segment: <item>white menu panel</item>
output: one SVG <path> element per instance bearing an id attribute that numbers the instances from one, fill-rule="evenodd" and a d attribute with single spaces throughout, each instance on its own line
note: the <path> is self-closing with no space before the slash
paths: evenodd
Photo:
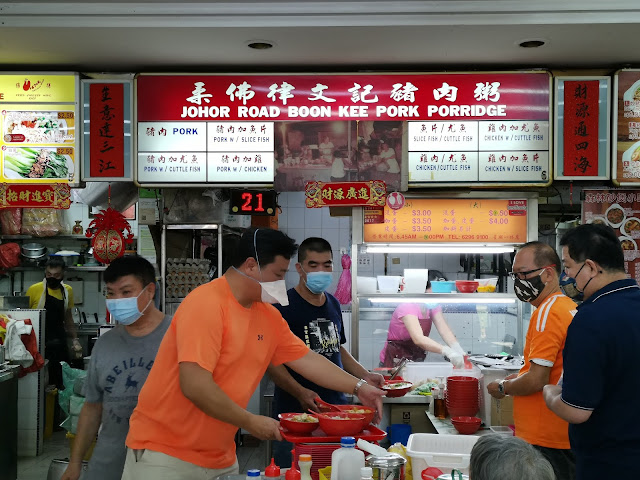
<path id="1" fill-rule="evenodd" d="M 498 120 L 494 121 L 479 121 L 479 150 L 483 151 L 498 150 L 502 151 L 509 150 L 549 150 L 549 122 L 528 120 L 518 121 L 509 121 Z"/>
<path id="2" fill-rule="evenodd" d="M 494 151 L 492 152 L 480 152 L 478 158 L 479 172 L 479 176 L 478 180 L 482 182 L 541 182 L 549 180 L 549 155 L 547 151 Z"/>
<path id="3" fill-rule="evenodd" d="M 409 134 L 408 151 L 445 151 L 478 151 L 478 122 L 457 122 L 445 121 L 443 122 L 408 122 L 408 129 Z"/>
<path id="4" fill-rule="evenodd" d="M 205 122 L 140 122 L 138 125 L 138 141 L 137 146 L 138 152 L 165 152 L 206 151 L 207 133 L 207 126 Z"/>
<path id="5" fill-rule="evenodd" d="M 274 145 L 274 126 L 273 122 L 209 122 L 207 125 L 208 146 L 207 150 L 211 152 L 266 152 L 273 151 Z"/>
<path id="6" fill-rule="evenodd" d="M 230 183 L 242 181 L 257 183 L 261 182 L 268 183 L 272 182 L 274 177 L 274 154 L 272 150 L 271 152 L 211 152 L 207 154 L 208 173 L 207 178 L 207 182 L 230 182 Z"/>
<path id="7" fill-rule="evenodd" d="M 204 183 L 207 179 L 206 152 L 168 152 L 158 152 L 138 153 L 137 171 L 138 179 L 142 179 L 146 182 L 177 183 Z"/>
<path id="8" fill-rule="evenodd" d="M 478 180 L 478 152 L 458 152 L 454 153 L 432 152 L 409 152 L 409 182 L 449 182 L 453 181 L 468 182 L 474 182 Z"/>

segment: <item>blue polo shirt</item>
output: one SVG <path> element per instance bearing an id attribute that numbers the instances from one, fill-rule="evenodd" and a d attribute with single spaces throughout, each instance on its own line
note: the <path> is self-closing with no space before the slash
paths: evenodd
<path id="1" fill-rule="evenodd" d="M 341 346 L 347 342 L 344 332 L 340 302 L 332 295 L 325 291 L 326 301 L 322 306 L 314 306 L 301 297 L 294 287 L 288 290 L 289 305 L 285 307 L 278 304 L 274 305 L 280 312 L 289 325 L 291 331 L 306 343 L 311 350 L 325 357 L 339 367 L 343 368 L 340 350 Z M 346 396 L 341 392 L 324 388 L 308 380 L 292 370 L 286 367 L 295 380 L 304 387 L 316 392 L 322 400 L 334 404 L 346 404 Z M 274 400 L 273 413 L 276 418 L 279 413 L 296 412 L 301 412 L 301 406 L 298 400 L 282 389 L 276 386 L 274 393 Z"/>
<path id="2" fill-rule="evenodd" d="M 583 424 L 569 424 L 569 434 L 571 447 L 576 456 L 577 480 L 601 479 L 603 470 L 610 472 L 637 472 L 640 455 L 640 416 L 638 410 L 640 403 L 640 288 L 635 280 L 624 279 L 612 282 L 596 292 L 578 307 L 578 311 L 568 329 L 564 353 L 564 376 L 562 390 L 562 401 L 574 407 L 592 411 L 591 417 Z"/>

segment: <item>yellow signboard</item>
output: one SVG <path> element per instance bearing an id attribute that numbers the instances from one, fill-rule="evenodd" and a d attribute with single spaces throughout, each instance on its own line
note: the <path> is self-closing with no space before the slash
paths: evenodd
<path id="1" fill-rule="evenodd" d="M 477 243 L 496 243 L 519 244 L 527 241 L 527 209 L 528 203 L 526 199 L 415 199 L 407 198 L 403 207 L 395 210 L 385 205 L 384 212 L 384 224 L 364 224 L 364 241 L 368 243 Z"/>
<path id="2" fill-rule="evenodd" d="M 74 103 L 76 100 L 76 84 L 78 80 L 77 75 L 63 74 L 65 75 L 58 75 L 47 73 L 24 73 L 20 74 L 12 74 L 0 75 L 0 105 L 7 103 Z"/>

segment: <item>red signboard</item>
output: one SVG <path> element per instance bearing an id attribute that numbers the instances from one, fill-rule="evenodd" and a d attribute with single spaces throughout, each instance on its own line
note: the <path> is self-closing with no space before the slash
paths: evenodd
<path id="1" fill-rule="evenodd" d="M 564 167 L 563 176 L 598 176 L 599 102 L 599 80 L 590 80 L 588 81 L 564 81 Z"/>
<path id="2" fill-rule="evenodd" d="M 284 74 L 280 75 L 141 75 L 137 77 L 137 118 L 139 122 L 162 121 L 202 121 L 214 119 L 224 121 L 270 120 L 274 121 L 379 120 L 458 119 L 549 120 L 549 74 L 543 73 L 473 73 L 365 75 L 361 74 L 311 75 Z"/>
<path id="3" fill-rule="evenodd" d="M 90 84 L 90 177 L 124 177 L 124 85 L 116 83 Z"/>
<path id="4" fill-rule="evenodd" d="M 365 206 L 364 209 L 364 224 L 377 224 L 384 223 L 384 207 L 380 206 Z"/>
<path id="5" fill-rule="evenodd" d="M 305 191 L 306 197 L 306 206 L 309 208 L 317 208 L 327 206 L 384 206 L 386 201 L 386 186 L 384 182 L 377 180 L 363 182 L 334 182 L 330 183 L 318 182 L 307 182 Z"/>
<path id="6" fill-rule="evenodd" d="M 8 184 L 4 183 L 0 185 L 0 208 L 31 208 L 29 207 L 40 208 L 69 209 L 70 205 L 70 188 L 68 184 L 59 183 L 55 184 Z"/>

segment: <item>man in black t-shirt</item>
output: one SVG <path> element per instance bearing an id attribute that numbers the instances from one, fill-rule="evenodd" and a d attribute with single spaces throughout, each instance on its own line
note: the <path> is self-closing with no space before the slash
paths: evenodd
<path id="1" fill-rule="evenodd" d="M 369 372 L 353 358 L 344 346 L 346 342 L 342 320 L 340 304 L 334 296 L 325 291 L 333 281 L 333 265 L 331 245 L 323 238 L 311 237 L 302 242 L 298 250 L 298 262 L 295 267 L 300 277 L 299 282 L 295 287 L 288 290 L 289 305 L 285 307 L 275 305 L 289 325 L 291 331 L 304 341 L 311 350 L 323 356 L 349 373 L 379 387 L 385 382 L 381 375 Z M 269 366 L 268 372 L 275 384 L 273 415 L 276 419 L 279 413 L 296 412 L 305 412 L 309 409 L 319 411 L 315 402 L 316 397 L 333 404 L 346 404 L 346 398 L 343 393 L 321 387 L 311 382 L 284 366 Z M 274 442 L 274 457 L 277 465 L 281 467 L 290 467 L 292 444 L 286 442 Z"/>

